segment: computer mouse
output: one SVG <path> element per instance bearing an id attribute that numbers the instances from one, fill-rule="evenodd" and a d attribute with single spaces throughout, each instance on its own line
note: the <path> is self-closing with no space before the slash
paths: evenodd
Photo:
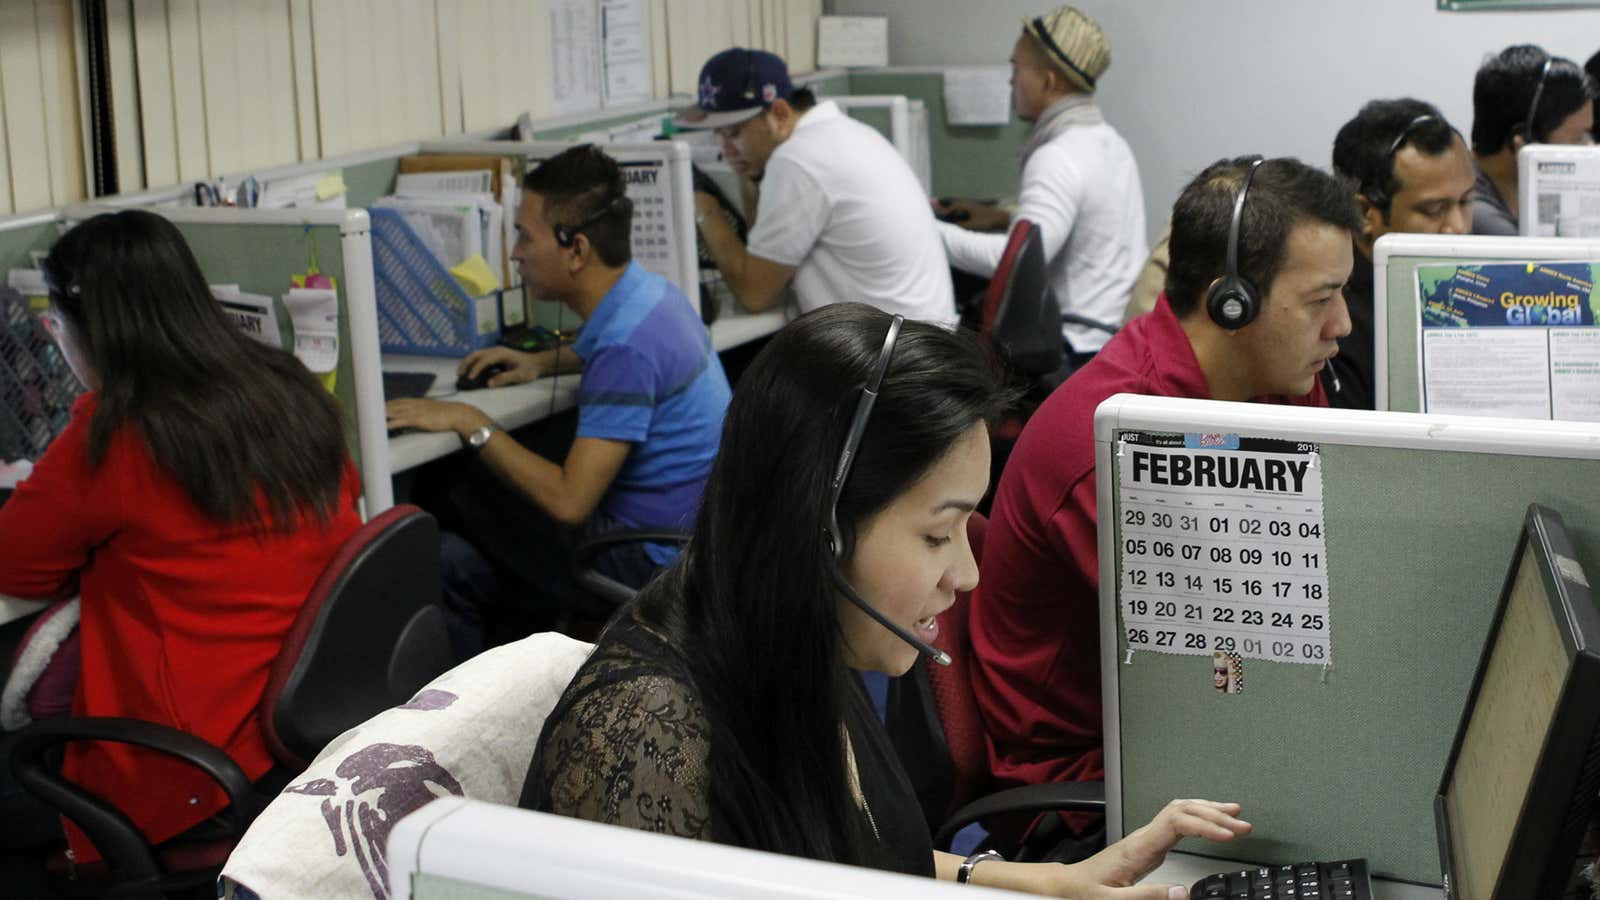
<path id="1" fill-rule="evenodd" d="M 456 382 L 457 389 L 462 391 L 477 390 L 487 387 L 490 379 L 499 374 L 506 371 L 508 367 L 502 364 L 495 363 L 485 367 L 479 371 L 475 378 L 465 374 L 460 375 Z"/>

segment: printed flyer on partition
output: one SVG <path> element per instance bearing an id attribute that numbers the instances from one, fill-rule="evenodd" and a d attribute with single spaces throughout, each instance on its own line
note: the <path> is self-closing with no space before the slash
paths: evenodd
<path id="1" fill-rule="evenodd" d="M 1600 421 L 1600 295 L 1596 291 L 1600 262 L 1521 262 L 1431 264 L 1417 267 L 1417 295 L 1421 318 L 1419 362 L 1425 412 Z"/>

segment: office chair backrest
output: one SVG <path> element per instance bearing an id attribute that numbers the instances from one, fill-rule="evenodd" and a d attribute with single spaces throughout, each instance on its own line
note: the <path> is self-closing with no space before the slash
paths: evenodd
<path id="1" fill-rule="evenodd" d="M 402 504 L 387 510 L 362 526 L 340 549 L 313 586 L 273 666 L 260 710 L 266 741 L 281 763 L 301 770 L 334 736 L 392 706 L 403 702 L 434 677 L 447 670 L 453 662 L 442 610 L 438 534 L 435 519 L 416 507 Z"/>
<path id="2" fill-rule="evenodd" d="M 979 331 L 1013 369 L 1022 374 L 1040 376 L 1054 373 L 1061 367 L 1064 342 L 1061 333 L 1061 312 L 1058 300 L 1051 289 L 1039 229 L 1030 220 L 1018 219 L 1013 222 L 1007 245 L 984 298 Z"/>

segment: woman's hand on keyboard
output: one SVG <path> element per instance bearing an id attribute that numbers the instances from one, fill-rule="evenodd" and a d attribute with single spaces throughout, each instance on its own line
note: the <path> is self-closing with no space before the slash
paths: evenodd
<path id="1" fill-rule="evenodd" d="M 1198 800 L 1173 800 L 1153 820 L 1089 859 L 1071 866 L 1073 886 L 1064 895 L 1083 900 L 1164 900 L 1187 895 L 1186 887 L 1168 885 L 1135 885 L 1142 878 L 1161 865 L 1167 853 L 1184 837 L 1197 837 L 1220 842 L 1248 834 L 1253 826 L 1237 817 L 1241 810 L 1240 804 Z"/>

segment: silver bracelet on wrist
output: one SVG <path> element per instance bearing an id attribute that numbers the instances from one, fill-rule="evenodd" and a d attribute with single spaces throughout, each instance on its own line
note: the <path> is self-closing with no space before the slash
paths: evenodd
<path id="1" fill-rule="evenodd" d="M 991 859 L 1004 861 L 1002 854 L 992 848 L 968 856 L 959 866 L 956 877 L 956 883 L 969 883 L 973 872 L 978 863 Z"/>

